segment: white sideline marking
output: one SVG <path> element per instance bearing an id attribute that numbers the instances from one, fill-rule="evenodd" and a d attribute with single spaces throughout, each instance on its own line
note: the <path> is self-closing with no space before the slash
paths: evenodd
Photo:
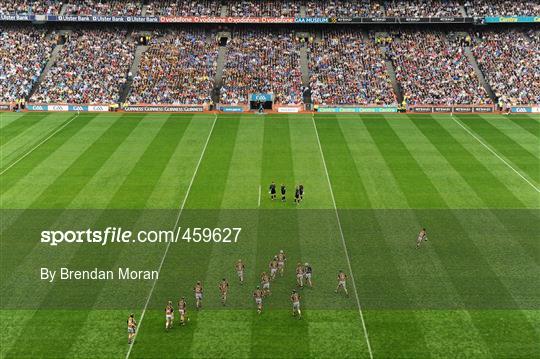
<path id="1" fill-rule="evenodd" d="M 538 192 L 540 192 L 540 189 L 537 187 L 531 182 L 523 175 L 517 170 L 513 167 L 504 159 L 500 156 L 492 149 L 480 139 L 470 130 L 465 126 L 451 114 L 451 118 L 468 133 L 475 139 L 480 143 L 494 155 L 499 159 L 514 172 L 519 176 L 527 183 Z"/>
<path id="2" fill-rule="evenodd" d="M 73 121 L 79 116 L 78 112 L 77 114 L 58 128 L 50 135 L 48 136 L 43 140 L 24 154 L 22 156 L 12 163 L 6 168 L 0 172 L 0 175 L 2 175 L 18 163 L 25 158 L 42 145 Z"/>
<path id="3" fill-rule="evenodd" d="M 258 207 L 260 207 L 261 201 L 261 185 L 259 185 L 258 200 Z"/>
<path id="4" fill-rule="evenodd" d="M 373 359 L 373 355 L 369 338 L 359 298 L 358 292 L 356 286 L 351 264 L 342 228 L 339 215 L 336 204 L 331 182 L 327 168 L 326 163 L 318 133 L 317 127 L 314 118 L 314 114 L 312 114 L 312 120 L 321 156 L 328 183 L 333 204 L 340 233 L 340 235 L 344 251 L 345 252 L 353 289 L 355 294 L 358 310 L 360 316 L 370 358 Z"/>
<path id="5" fill-rule="evenodd" d="M 193 174 L 182 202 L 172 231 L 175 231 L 177 227 L 186 202 L 190 192 L 193 183 L 205 153 L 208 144 L 214 129 L 215 125 L 217 121 L 218 115 L 216 114 L 211 128 Z M 137 326 L 137 332 L 139 331 L 142 324 L 143 319 L 154 290 L 157 281 L 157 277 L 153 283 L 145 304 L 142 314 Z M 167 245 L 159 266 L 158 269 L 158 278 L 161 271 L 163 264 L 168 252 L 171 242 L 167 242 Z M 136 339 L 137 335 L 135 335 L 129 347 L 128 351 L 126 355 L 126 359 L 129 358 L 133 345 Z"/>

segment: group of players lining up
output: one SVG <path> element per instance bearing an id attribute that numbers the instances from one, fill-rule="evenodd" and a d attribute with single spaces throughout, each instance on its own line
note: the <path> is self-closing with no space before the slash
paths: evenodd
<path id="1" fill-rule="evenodd" d="M 261 272 L 260 283 L 253 292 L 253 296 L 257 309 L 257 313 L 261 315 L 263 308 L 263 299 L 271 295 L 270 284 L 279 277 L 283 277 L 287 258 L 283 250 L 280 250 L 278 254 L 273 257 L 269 264 L 269 270 Z M 306 285 L 313 288 L 312 278 L 313 270 L 309 263 L 302 264 L 298 262 L 295 270 L 297 287 L 301 289 Z M 295 288 L 291 293 L 290 298 L 292 305 L 292 315 L 301 319 L 302 314 L 300 307 L 301 296 Z M 174 317 L 174 309 L 172 301 L 168 300 L 165 310 L 165 328 L 167 331 L 173 327 Z M 187 303 L 184 296 L 178 301 L 178 310 L 180 317 L 179 325 L 184 326 L 189 319 L 187 316 Z M 199 310 L 202 306 L 203 294 L 204 290 L 201 282 L 199 280 L 193 288 L 196 304 L 196 309 Z M 128 328 L 128 344 L 131 344 L 135 335 L 137 324 L 132 313 L 127 320 Z M 218 285 L 222 304 L 226 306 L 229 283 L 224 277 Z M 347 276 L 343 271 L 339 271 L 337 278 L 338 285 L 335 291 L 337 294 L 340 289 L 348 296 L 346 285 Z M 234 265 L 240 284 L 243 285 L 245 276 L 245 265 L 240 258 Z"/>
<path id="2" fill-rule="evenodd" d="M 260 285 L 256 286 L 253 295 L 257 308 L 257 313 L 261 315 L 263 308 L 263 299 L 271 294 L 270 285 L 278 276 L 283 277 L 287 258 L 283 250 L 280 250 L 278 254 L 273 257 L 269 264 L 269 272 L 263 271 L 260 277 Z M 311 288 L 313 287 L 312 278 L 313 269 L 309 263 L 303 264 L 299 262 L 296 267 L 296 283 L 299 288 L 303 288 L 305 283 Z M 292 290 L 290 297 L 292 304 L 292 315 L 301 318 L 300 300 L 301 298 L 297 290 Z M 172 301 L 168 301 L 165 311 L 166 322 L 165 327 L 167 331 L 173 327 L 174 315 L 174 309 Z M 189 320 L 187 317 L 187 304 L 184 296 L 178 303 L 178 309 L 180 317 L 180 325 L 184 325 Z M 199 280 L 193 288 L 195 296 L 197 311 L 202 307 L 203 293 L 203 286 Z M 135 335 L 137 324 L 132 313 L 128 318 L 127 322 L 128 328 L 128 344 L 131 344 Z M 346 287 L 347 276 L 344 272 L 340 270 L 337 276 L 338 283 L 335 292 L 337 293 L 341 290 L 348 296 L 347 285 Z M 224 277 L 218 285 L 221 297 L 222 304 L 226 305 L 229 283 Z M 240 258 L 234 265 L 240 284 L 244 285 L 245 269 L 245 265 Z M 418 248 L 422 242 L 428 240 L 426 228 L 423 228 L 418 235 L 416 247 Z"/>
<path id="3" fill-rule="evenodd" d="M 271 282 L 275 280 L 279 274 L 280 278 L 284 276 L 284 271 L 287 258 L 283 250 L 280 250 L 278 254 L 273 257 L 269 264 L 269 272 L 263 271 L 260 277 L 261 285 L 256 287 L 253 295 L 257 308 L 257 313 L 261 315 L 263 308 L 263 299 L 271 294 L 270 286 Z M 312 273 L 313 273 L 311 265 L 308 263 L 303 264 L 299 262 L 296 268 L 296 281 L 299 288 L 304 288 L 304 279 L 309 287 L 313 287 L 312 280 Z M 296 290 L 292 290 L 290 298 L 292 305 L 292 315 L 301 318 L 300 300 L 301 298 L 299 294 Z M 241 285 L 243 284 L 245 267 L 241 260 L 238 260 L 235 266 Z"/>
<path id="4" fill-rule="evenodd" d="M 299 203 L 303 200 L 304 192 L 304 188 L 303 184 L 300 184 L 295 187 L 294 202 L 296 204 L 301 204 Z M 269 191 L 270 197 L 271 200 L 275 200 L 277 196 L 277 191 L 275 182 L 272 182 L 269 187 Z M 286 202 L 286 195 L 287 189 L 285 185 L 281 184 L 280 188 L 281 200 L 282 202 Z"/>

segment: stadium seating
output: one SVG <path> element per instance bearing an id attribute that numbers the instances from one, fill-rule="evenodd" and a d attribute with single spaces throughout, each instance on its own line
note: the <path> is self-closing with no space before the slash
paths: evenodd
<path id="1" fill-rule="evenodd" d="M 47 36 L 46 31 L 29 28 L 0 28 L 0 90 L 0 102 L 10 102 L 27 96 L 33 85 L 38 79 L 42 71 L 45 66 L 54 46 L 53 35 Z"/>
<path id="2" fill-rule="evenodd" d="M 121 16 L 141 16 L 143 7 L 142 2 L 132 1 L 125 1 L 117 0 L 113 1 L 85 0 L 69 0 L 66 6 L 65 15 L 98 15 Z"/>
<path id="3" fill-rule="evenodd" d="M 449 42 L 441 32 L 427 31 L 405 31 L 393 34 L 395 39 L 391 44 L 392 59 L 395 67 L 397 79 L 401 85 L 409 104 L 438 104 L 443 105 L 462 104 L 490 104 L 491 100 L 485 90 L 480 84 L 479 80 L 464 52 L 463 48 L 456 43 Z"/>
<path id="4" fill-rule="evenodd" d="M 480 17 L 489 16 L 514 16 L 518 15 L 525 16 L 539 16 L 540 12 L 540 2 L 537 0 L 532 1 L 528 0 L 515 1 L 513 0 L 476 0 L 472 1 L 466 1 L 465 7 L 469 16 L 476 16 Z"/>
<path id="5" fill-rule="evenodd" d="M 134 103 L 159 104 L 209 104 L 211 100 L 211 95 L 214 85 L 218 48 L 215 36 L 208 32 L 195 31 L 172 31 L 160 37 L 154 39 L 143 55 L 139 67 L 139 71 L 133 82 L 129 102 Z"/>
<path id="6" fill-rule="evenodd" d="M 310 17 L 326 17 L 349 16 L 359 17 L 372 16 L 384 16 L 384 11 L 381 5 L 381 2 L 371 1 L 366 1 L 354 0 L 350 1 L 344 0 L 324 0 L 320 1 L 307 1 L 306 6 L 306 15 Z"/>
<path id="7" fill-rule="evenodd" d="M 0 0 L 0 15 L 15 14 L 23 15 L 28 14 L 48 14 L 55 15 L 59 13 L 62 5 L 62 2 L 54 0 Z"/>
<path id="8" fill-rule="evenodd" d="M 225 104 L 248 103 L 250 93 L 274 93 L 274 102 L 282 104 L 298 104 L 303 102 L 302 98 L 300 60 L 300 45 L 290 31 L 272 31 L 255 30 L 251 31 L 234 32 L 229 48 L 228 58 L 223 75 L 223 85 L 221 89 L 221 102 Z"/>
<path id="9" fill-rule="evenodd" d="M 324 32 L 321 41 L 317 40 L 309 44 L 309 59 L 310 79 L 313 103 L 326 105 L 335 104 L 359 104 L 363 105 L 378 104 L 396 104 L 396 98 L 393 92 L 383 56 L 379 47 L 375 45 L 373 36 L 366 39 L 367 35 L 357 31 L 341 31 Z"/>
<path id="10" fill-rule="evenodd" d="M 134 41 L 129 41 L 126 37 L 126 31 L 112 29 L 110 30 L 80 30 L 72 33 L 60 53 L 57 61 L 46 75 L 31 100 L 36 102 L 69 103 L 81 104 L 86 103 L 112 103 L 118 101 L 120 89 L 126 81 L 126 76 L 133 61 L 135 46 Z"/>
<path id="11" fill-rule="evenodd" d="M 384 6 L 386 10 L 385 15 L 389 17 L 395 16 L 398 17 L 435 17 L 458 16 L 463 16 L 465 15 L 462 9 L 459 1 L 455 0 L 392 0 L 390 1 L 385 1 Z"/>
<path id="12" fill-rule="evenodd" d="M 474 53 L 481 68 L 496 95 L 503 103 L 512 104 L 540 104 L 540 31 L 532 31 L 526 32 L 518 30 L 509 30 L 505 31 L 489 31 L 481 32 L 475 41 Z"/>
<path id="13" fill-rule="evenodd" d="M 220 16 L 221 4 L 219 0 L 189 0 L 185 1 L 165 0 L 157 0 L 149 3 L 146 10 L 146 15 L 150 16 L 154 15 L 171 16 Z"/>
<path id="14" fill-rule="evenodd" d="M 276 0 L 258 1 L 250 0 L 252 1 L 244 1 L 232 2 L 228 2 L 228 12 L 229 16 L 240 17 L 282 17 L 280 16 L 290 17 L 299 16 L 301 3 L 297 0 L 287 1 Z"/>
<path id="15" fill-rule="evenodd" d="M 302 15 L 301 7 L 305 6 L 305 15 L 311 17 L 407 17 L 478 16 L 538 16 L 540 12 L 540 2 L 529 0 L 518 1 L 506 0 L 394 0 L 293 0 L 230 0 L 225 2 L 229 16 L 242 17 L 292 17 Z M 221 16 L 222 1 L 218 0 L 103 0 L 0 0 L 0 14 L 59 14 L 62 7 L 66 3 L 66 15 L 119 15 L 131 16 L 142 15 L 144 6 L 147 8 L 145 15 L 185 16 Z"/>

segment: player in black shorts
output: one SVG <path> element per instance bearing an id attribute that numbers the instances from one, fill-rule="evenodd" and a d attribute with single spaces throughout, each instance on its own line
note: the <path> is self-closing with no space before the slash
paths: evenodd
<path id="1" fill-rule="evenodd" d="M 269 187 L 269 192 L 271 200 L 275 200 L 276 198 L 276 186 L 274 182 L 272 182 Z"/>
<path id="2" fill-rule="evenodd" d="M 295 189 L 295 195 L 294 202 L 297 204 L 301 203 L 300 202 L 300 191 L 298 185 Z"/>
<path id="3" fill-rule="evenodd" d="M 284 184 L 282 184 L 281 187 L 281 196 L 282 202 L 285 202 L 286 200 L 286 188 Z"/>
<path id="4" fill-rule="evenodd" d="M 303 199 L 304 192 L 304 188 L 303 184 L 301 184 L 299 185 L 300 197 L 300 201 L 304 200 Z"/>

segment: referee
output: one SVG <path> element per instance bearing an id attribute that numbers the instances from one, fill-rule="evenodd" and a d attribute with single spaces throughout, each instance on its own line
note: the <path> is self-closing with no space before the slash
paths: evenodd
<path id="1" fill-rule="evenodd" d="M 294 202 L 297 204 L 301 203 L 300 202 L 300 190 L 298 186 L 296 186 L 295 191 L 295 195 Z"/>
<path id="2" fill-rule="evenodd" d="M 271 200 L 275 200 L 276 198 L 276 186 L 274 182 L 272 182 L 269 187 L 269 192 Z"/>
<path id="3" fill-rule="evenodd" d="M 286 200 L 286 188 L 284 184 L 282 184 L 281 187 L 281 198 L 282 202 L 285 202 Z"/>

